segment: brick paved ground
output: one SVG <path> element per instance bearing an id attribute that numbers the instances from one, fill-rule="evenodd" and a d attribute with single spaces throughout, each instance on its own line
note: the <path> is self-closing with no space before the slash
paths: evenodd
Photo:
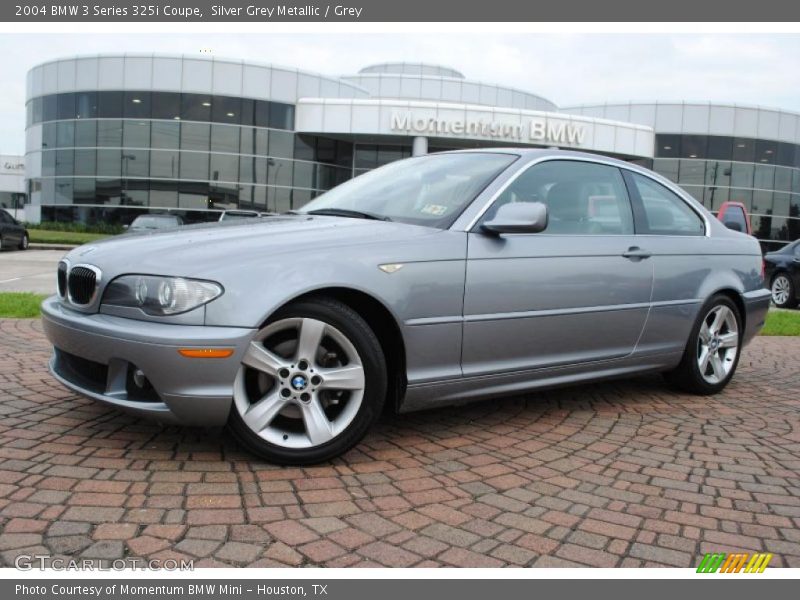
<path id="1" fill-rule="evenodd" d="M 195 565 L 455 566 L 691 566 L 707 551 L 768 551 L 776 554 L 771 565 L 800 566 L 800 338 L 760 338 L 746 350 L 735 381 L 724 394 L 710 399 L 667 392 L 657 377 L 571 389 L 399 417 L 389 417 L 355 450 L 333 464 L 304 469 L 280 469 L 250 458 L 221 431 L 160 426 L 135 419 L 69 393 L 49 378 L 44 367 L 49 352 L 37 321 L 0 321 L 0 563 L 9 565 L 18 554 L 42 553 L 72 557 L 195 557 Z"/>

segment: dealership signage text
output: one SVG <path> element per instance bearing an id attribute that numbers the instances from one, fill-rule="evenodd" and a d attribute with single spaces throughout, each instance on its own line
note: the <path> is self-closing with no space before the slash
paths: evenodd
<path id="1" fill-rule="evenodd" d="M 449 119 L 430 117 L 416 117 L 410 112 L 392 114 L 390 128 L 395 131 L 402 131 L 410 134 L 423 135 L 464 135 L 474 137 L 525 142 L 573 145 L 580 145 L 584 143 L 586 131 L 585 126 L 545 119 L 530 119 L 527 123 L 521 124 L 505 123 L 480 119 Z"/>

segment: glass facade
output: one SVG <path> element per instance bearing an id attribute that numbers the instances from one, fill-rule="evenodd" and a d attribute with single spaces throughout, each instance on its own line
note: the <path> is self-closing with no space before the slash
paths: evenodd
<path id="1" fill-rule="evenodd" d="M 36 133 L 27 139 L 27 159 L 37 166 L 27 181 L 27 201 L 47 207 L 84 206 L 84 212 L 100 207 L 104 216 L 151 209 L 201 211 L 239 208 L 275 212 L 296 208 L 349 178 L 388 163 L 411 156 L 410 137 L 333 135 L 329 137 L 296 133 L 294 100 L 279 102 L 220 94 L 111 89 L 106 91 L 81 91 L 35 96 L 27 102 L 27 127 Z M 725 201 L 739 201 L 747 207 L 755 234 L 768 250 L 800 237 L 800 145 L 759 138 L 686 134 L 655 134 L 654 158 L 626 159 L 653 169 L 681 186 L 715 213 Z M 459 140 L 450 147 L 441 147 L 442 140 L 430 139 L 429 152 L 482 145 L 476 140 Z"/>
<path id="2" fill-rule="evenodd" d="M 775 249 L 785 242 L 800 238 L 800 145 L 757 139 L 716 136 L 657 134 L 653 169 L 681 186 L 715 214 L 725 201 L 743 202 L 750 214 L 753 233 L 769 249 Z"/>
<path id="3" fill-rule="evenodd" d="M 203 94 L 139 91 L 103 91 L 58 94 L 33 98 L 27 105 L 28 126 L 41 125 L 41 141 L 28 148 L 30 158 L 41 160 L 41 176 L 28 180 L 29 192 L 39 194 L 43 205 L 105 205 L 196 210 L 240 208 L 279 212 L 300 206 L 317 195 L 353 176 L 353 143 L 294 133 L 294 105 L 235 97 Z"/>

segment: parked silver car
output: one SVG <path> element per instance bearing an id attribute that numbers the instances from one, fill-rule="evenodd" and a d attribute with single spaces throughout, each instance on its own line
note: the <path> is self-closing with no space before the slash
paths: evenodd
<path id="1" fill-rule="evenodd" d="M 387 403 L 400 412 L 517 393 L 547 387 L 658 371 L 688 391 L 707 395 L 722 390 L 734 375 L 741 349 L 763 326 L 771 295 L 764 287 L 760 247 L 753 237 L 727 229 L 681 189 L 648 170 L 606 157 L 561 151 L 512 149 L 450 152 L 398 161 L 349 181 L 290 214 L 217 227 L 196 227 L 151 235 L 147 241 L 122 237 L 73 250 L 58 266 L 58 294 L 43 303 L 44 328 L 55 349 L 50 368 L 57 379 L 75 391 L 139 415 L 192 425 L 225 425 L 252 451 L 275 462 L 303 464 L 326 460 L 348 450 L 362 438 Z"/>

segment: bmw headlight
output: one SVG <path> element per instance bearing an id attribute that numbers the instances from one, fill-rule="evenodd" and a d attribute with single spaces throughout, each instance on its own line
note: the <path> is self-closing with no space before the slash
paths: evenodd
<path id="1" fill-rule="evenodd" d="M 102 304 L 108 305 L 139 308 L 148 315 L 157 316 L 167 316 L 188 312 L 213 300 L 223 294 L 223 288 L 215 282 L 183 278 L 141 275 L 125 275 L 114 279 L 107 287 L 104 293 Z"/>

